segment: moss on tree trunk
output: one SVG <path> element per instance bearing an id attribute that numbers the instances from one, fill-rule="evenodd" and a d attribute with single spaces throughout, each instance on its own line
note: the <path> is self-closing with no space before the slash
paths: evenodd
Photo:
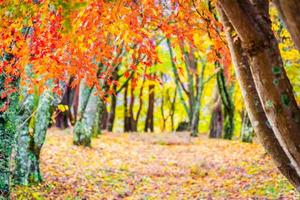
<path id="1" fill-rule="evenodd" d="M 79 101 L 79 115 L 80 117 L 76 123 L 74 129 L 74 134 L 73 143 L 76 145 L 91 146 L 91 138 L 93 134 L 93 127 L 95 123 L 97 117 L 97 113 L 99 105 L 99 100 L 100 100 L 99 96 L 94 95 L 93 93 L 95 92 L 95 88 L 89 88 L 85 85 L 82 83 L 80 87 L 80 93 L 81 93 Z"/>
<path id="2" fill-rule="evenodd" d="M 16 92 L 9 95 L 8 97 L 0 99 L 0 107 L 3 108 L 3 106 L 8 105 L 6 110 L 0 112 L 0 199 L 2 200 L 10 198 L 10 159 L 12 148 L 13 141 L 15 134 L 15 123 L 16 113 L 18 106 L 18 93 Z M 5 76 L 4 74 L 0 74 L 0 92 L 1 94 L 6 91 L 4 87 Z M 18 87 L 18 80 L 12 82 L 13 87 Z"/>
<path id="3" fill-rule="evenodd" d="M 47 129 L 49 125 L 51 114 L 52 99 L 50 91 L 45 91 L 38 99 L 37 105 L 35 107 L 35 99 L 33 95 L 29 95 L 23 103 L 21 114 L 18 120 L 21 125 L 18 129 L 19 134 L 17 138 L 15 163 L 14 180 L 15 185 L 29 185 L 42 182 L 42 177 L 40 171 L 39 160 L 40 156 L 40 152 L 45 140 Z"/>

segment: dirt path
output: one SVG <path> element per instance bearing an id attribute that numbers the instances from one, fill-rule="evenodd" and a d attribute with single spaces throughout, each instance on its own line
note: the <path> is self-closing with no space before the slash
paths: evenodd
<path id="1" fill-rule="evenodd" d="M 92 148 L 84 148 L 73 146 L 71 134 L 67 131 L 50 130 L 42 154 L 41 168 L 45 180 L 43 184 L 29 188 L 15 188 L 14 193 L 14 199 L 96 199 L 216 199 L 298 199 L 293 189 L 274 167 L 268 156 L 266 156 L 262 148 L 256 144 L 249 144 L 220 140 L 209 140 L 204 137 L 191 140 L 187 137 L 168 134 L 161 135 L 131 134 L 105 134 L 93 140 Z"/>

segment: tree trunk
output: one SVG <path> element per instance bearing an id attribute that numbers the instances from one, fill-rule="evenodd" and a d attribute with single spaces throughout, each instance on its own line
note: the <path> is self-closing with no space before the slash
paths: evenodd
<path id="1" fill-rule="evenodd" d="M 250 66 L 255 85 L 264 110 L 266 114 L 269 124 L 272 128 L 280 144 L 286 151 L 293 165 L 300 175 L 300 112 L 294 96 L 292 87 L 284 69 L 277 42 L 270 26 L 268 12 L 268 1 L 261 1 L 265 3 L 264 8 L 260 7 L 256 10 L 252 4 L 247 0 L 243 1 L 235 1 L 231 0 L 226 1 L 222 0 L 221 5 L 236 31 L 241 39 L 242 45 L 246 52 L 249 58 Z M 258 14 L 260 11 L 261 15 Z"/>
<path id="2" fill-rule="evenodd" d="M 45 140 L 47 130 L 50 122 L 51 116 L 51 108 L 52 104 L 58 102 L 52 101 L 53 97 L 50 95 L 52 95 L 49 91 L 45 91 L 38 99 L 38 104 L 35 108 L 35 99 L 34 95 L 28 95 L 22 106 L 22 112 L 18 121 L 22 125 L 18 127 L 18 132 L 19 134 L 17 138 L 15 162 L 14 181 L 15 185 L 28 185 L 42 182 L 42 177 L 40 173 L 39 161 L 40 159 L 40 152 Z M 35 116 L 33 112 L 36 112 Z"/>
<path id="3" fill-rule="evenodd" d="M 6 200 L 10 199 L 10 159 L 12 150 L 12 146 L 15 135 L 16 129 L 15 125 L 18 106 L 18 92 L 15 92 L 4 98 L 0 98 L 0 108 L 4 108 L 6 104 L 8 106 L 6 110 L 0 111 L 0 199 Z M 5 92 L 6 88 L 4 88 L 4 82 L 7 74 L 0 74 L 0 93 Z M 18 88 L 19 83 L 18 80 L 13 80 L 12 87 Z"/>
<path id="4" fill-rule="evenodd" d="M 107 129 L 108 121 L 108 116 L 109 114 L 107 110 L 106 104 L 104 104 L 103 110 L 104 108 L 102 115 L 102 119 L 99 120 L 101 120 L 101 124 L 102 130 L 106 130 Z"/>
<path id="5" fill-rule="evenodd" d="M 29 184 L 29 180 L 28 176 L 30 169 L 29 169 L 27 164 L 30 164 L 30 157 L 32 157 L 28 155 L 32 153 L 32 152 L 30 148 L 31 140 L 31 135 L 33 131 L 34 120 L 31 120 L 31 117 L 34 111 L 35 105 L 35 100 L 34 95 L 31 94 L 24 98 L 26 99 L 22 102 L 22 104 L 20 112 L 18 119 L 18 124 L 17 131 L 18 135 L 16 141 L 16 145 L 15 166 L 13 178 L 14 184 L 19 185 L 27 185 Z"/>
<path id="6" fill-rule="evenodd" d="M 287 27 L 287 28 L 291 35 L 293 41 L 294 41 L 296 47 L 300 52 L 300 14 L 299 16 L 300 8 L 300 4 L 299 0 L 273 0 L 272 2 L 274 3 L 278 10 L 280 15 Z"/>
<path id="7" fill-rule="evenodd" d="M 138 101 L 139 99 L 139 106 L 136 115 L 134 115 L 134 109 L 135 95 L 134 93 L 135 87 L 133 83 L 133 81 L 131 81 L 130 90 L 130 96 L 129 109 L 127 112 L 127 126 L 129 132 L 137 132 L 138 125 L 139 119 L 141 112 L 143 104 L 143 93 L 145 80 L 145 76 L 144 76 L 139 92 Z M 127 108 L 127 85 L 125 89 L 126 103 L 126 105 L 125 112 Z"/>
<path id="8" fill-rule="evenodd" d="M 171 110 L 170 112 L 171 124 L 171 128 L 173 132 L 175 130 L 174 119 L 175 111 L 176 107 L 175 106 L 177 95 L 177 90 L 175 89 L 174 95 L 172 101 L 169 95 L 169 100 L 171 105 L 170 110 Z"/>
<path id="9" fill-rule="evenodd" d="M 79 98 L 79 88 L 80 88 L 77 84 L 76 88 L 73 89 L 74 93 L 73 91 L 72 103 L 70 109 L 70 121 L 73 127 L 76 123 L 78 110 Z"/>
<path id="10" fill-rule="evenodd" d="M 105 101 L 102 99 L 98 97 L 96 98 L 98 98 L 95 107 L 96 105 L 96 112 L 94 121 L 92 125 L 92 136 L 97 137 L 97 136 L 102 134 L 103 118 L 105 113 L 106 107 Z"/>
<path id="11" fill-rule="evenodd" d="M 214 104 L 212 110 L 212 114 L 210 122 L 210 129 L 209 138 L 222 138 L 223 123 L 222 106 L 220 96 L 217 88 L 214 92 Z"/>
<path id="12" fill-rule="evenodd" d="M 59 111 L 59 112 L 55 118 L 55 123 L 56 127 L 61 129 L 65 129 L 69 127 L 70 105 L 71 104 L 70 100 L 71 88 L 70 88 L 67 86 L 64 93 L 62 100 L 60 103 L 61 104 L 65 106 L 68 106 L 68 108 L 67 110 L 63 112 L 64 111 Z"/>
<path id="13" fill-rule="evenodd" d="M 124 94 L 124 132 L 129 132 L 130 130 L 131 125 L 130 124 L 131 122 L 129 117 L 128 104 L 128 83 L 125 87 Z"/>
<path id="14" fill-rule="evenodd" d="M 276 165 L 283 175 L 285 175 L 292 184 L 298 189 L 300 185 L 300 178 L 298 170 L 291 158 L 286 148 L 283 148 L 275 136 L 275 135 L 268 123 L 268 120 L 264 111 L 258 95 L 250 69 L 247 56 L 243 51 L 241 47 L 241 42 L 239 39 L 234 41 L 232 36 L 233 30 L 231 25 L 222 9 L 218 5 L 218 10 L 221 15 L 221 20 L 225 30 L 227 39 L 237 78 L 241 89 L 245 104 L 246 109 L 252 125 L 261 143 L 267 151 L 271 156 Z M 241 12 L 240 15 L 244 15 Z"/>
<path id="15" fill-rule="evenodd" d="M 160 107 L 160 111 L 162 120 L 162 125 L 161 132 L 164 132 L 166 128 L 166 122 L 168 118 L 168 115 L 166 118 L 165 113 L 165 91 L 163 86 L 162 88 L 162 92 L 161 92 L 162 94 Z M 163 77 L 163 76 L 164 75 L 160 76 Z M 168 94 L 168 89 L 167 92 Z"/>
<path id="16" fill-rule="evenodd" d="M 64 111 L 60 111 L 57 115 L 55 119 L 55 123 L 57 128 L 64 129 L 68 128 L 70 125 L 74 125 L 76 121 L 77 110 L 78 102 L 78 87 L 74 88 L 71 88 L 70 86 L 73 80 L 72 77 L 69 81 L 68 85 L 65 86 L 65 88 L 64 93 L 61 101 L 62 102 L 58 103 L 68 107 L 69 108 Z"/>
<path id="17" fill-rule="evenodd" d="M 144 130 L 146 133 L 149 129 L 152 132 L 154 132 L 154 109 L 155 95 L 154 90 L 155 86 L 154 84 L 150 84 L 149 87 L 149 92 L 148 105 L 148 109 L 146 117 L 145 126 Z"/>
<path id="18" fill-rule="evenodd" d="M 194 104 L 192 113 L 191 130 L 191 136 L 195 136 L 194 137 L 198 135 L 198 128 L 200 117 L 201 103 L 204 85 L 204 75 L 206 67 L 206 64 L 203 62 L 201 62 L 201 70 L 200 74 L 196 73 L 195 72 L 194 77 L 196 80 L 195 90 L 196 92 L 195 96 L 193 99 Z M 190 57 L 194 58 L 189 60 L 190 63 L 194 63 L 193 65 L 191 64 L 192 68 L 191 70 L 197 70 L 197 66 L 198 66 L 197 62 L 194 57 L 194 55 L 190 56 Z"/>
<path id="19" fill-rule="evenodd" d="M 177 71 L 176 65 L 174 61 L 174 55 L 171 44 L 170 39 L 167 39 L 168 48 L 170 56 L 171 63 L 172 65 L 172 69 L 175 79 L 176 88 L 178 92 L 180 101 L 181 101 L 182 105 L 183 105 L 187 115 L 190 116 L 189 110 L 187 105 L 184 99 L 183 93 L 181 87 L 179 76 L 178 72 Z"/>
<path id="20" fill-rule="evenodd" d="M 94 124 L 94 120 L 96 116 L 97 110 L 97 102 L 98 96 L 93 95 L 94 88 L 89 88 L 83 83 L 80 84 L 79 106 L 79 118 L 76 123 L 74 129 L 73 139 L 73 143 L 76 145 L 91 146 L 92 126 Z"/>
<path id="21" fill-rule="evenodd" d="M 107 130 L 111 132 L 113 131 L 113 127 L 115 119 L 115 115 L 117 102 L 117 93 L 116 95 L 112 95 L 111 98 L 110 113 L 109 111 L 108 115 Z"/>
<path id="22" fill-rule="evenodd" d="M 136 121 L 134 117 L 134 104 L 135 100 L 134 89 L 132 82 L 131 81 L 130 90 L 130 96 L 129 111 L 129 115 L 128 117 L 130 122 L 129 125 L 130 125 L 129 130 L 131 132 L 136 132 L 137 130 L 137 125 Z"/>
<path id="23" fill-rule="evenodd" d="M 217 82 L 220 96 L 222 101 L 223 109 L 223 123 L 224 139 L 228 139 L 231 140 L 233 136 L 234 130 L 234 105 L 231 98 L 232 94 L 232 92 L 229 92 L 228 88 L 226 85 L 226 83 L 224 75 L 224 71 L 222 68 L 217 74 Z M 219 65 L 219 63 L 216 64 Z"/>

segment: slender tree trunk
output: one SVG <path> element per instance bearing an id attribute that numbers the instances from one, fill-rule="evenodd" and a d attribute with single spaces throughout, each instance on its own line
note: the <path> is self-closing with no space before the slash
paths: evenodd
<path id="1" fill-rule="evenodd" d="M 101 124 L 102 130 L 106 130 L 107 129 L 108 121 L 108 117 L 109 113 L 108 113 L 106 104 L 104 104 L 102 116 L 102 119 L 99 120 L 101 120 Z"/>
<path id="2" fill-rule="evenodd" d="M 222 68 L 218 73 L 217 76 L 217 82 L 219 90 L 219 93 L 222 101 L 223 109 L 223 121 L 224 139 L 228 139 L 231 140 L 233 136 L 234 130 L 234 105 L 231 98 L 232 94 L 231 96 L 232 93 L 229 93 L 228 86 L 227 88 L 225 79 L 224 75 L 224 72 Z M 217 63 L 218 65 L 220 64 L 218 63 Z"/>
<path id="3" fill-rule="evenodd" d="M 145 76 L 144 76 L 139 92 L 138 101 L 139 99 L 139 106 L 136 115 L 134 115 L 134 108 L 135 96 L 134 92 L 135 88 L 133 84 L 133 81 L 131 81 L 130 90 L 130 99 L 128 115 L 128 123 L 129 121 L 128 127 L 130 132 L 137 132 L 138 124 L 140 115 L 142 110 L 143 102 L 143 93 L 145 80 Z"/>
<path id="4" fill-rule="evenodd" d="M 177 90 L 175 89 L 174 95 L 172 101 L 170 97 L 169 96 L 171 106 L 170 111 L 171 109 L 170 113 L 171 123 L 171 128 L 173 132 L 175 130 L 174 119 L 175 112 L 176 106 L 175 106 L 177 95 Z"/>
<path id="5" fill-rule="evenodd" d="M 71 104 L 70 99 L 71 91 L 72 89 L 67 86 L 64 93 L 63 97 L 60 103 L 61 104 L 67 106 L 68 106 L 68 108 L 67 110 L 63 112 L 64 111 L 59 111 L 59 112 L 55 118 L 55 123 L 57 128 L 64 129 L 68 128 L 69 127 L 70 111 L 70 106 Z"/>
<path id="6" fill-rule="evenodd" d="M 300 185 L 300 178 L 298 170 L 293 160 L 291 160 L 288 152 L 286 148 L 283 148 L 275 136 L 275 135 L 268 123 L 268 120 L 264 111 L 258 95 L 250 69 L 248 59 L 246 55 L 243 51 L 241 47 L 241 40 L 233 40 L 232 33 L 233 33 L 233 29 L 225 14 L 222 10 L 221 6 L 218 6 L 218 10 L 220 14 L 222 23 L 224 25 L 224 29 L 226 33 L 226 37 L 228 42 L 236 74 L 242 93 L 244 100 L 246 109 L 252 125 L 258 138 L 266 150 L 271 156 L 274 162 L 283 175 L 285 175 L 292 184 L 298 189 Z"/>
<path id="7" fill-rule="evenodd" d="M 152 132 L 154 132 L 154 110 L 155 94 L 154 92 L 155 86 L 154 84 L 150 84 L 149 87 L 149 92 L 148 105 L 148 109 L 146 117 L 145 126 L 144 130 L 146 133 L 149 129 Z"/>
<path id="8" fill-rule="evenodd" d="M 178 71 L 177 73 L 176 65 L 173 59 L 174 59 L 174 54 L 172 48 L 171 43 L 169 39 L 167 39 L 168 48 L 169 50 L 170 58 L 172 65 L 172 70 L 174 74 L 175 80 L 176 88 L 178 92 L 180 100 L 182 104 L 183 105 L 187 115 L 190 116 L 188 107 L 184 99 L 182 89 L 181 91 L 181 86 Z"/>
<path id="9" fill-rule="evenodd" d="M 210 130 L 209 137 L 212 138 L 221 138 L 222 136 L 223 119 L 222 114 L 222 108 L 221 103 L 219 100 L 212 112 L 212 115 L 210 123 Z"/>
<path id="10" fill-rule="evenodd" d="M 73 100 L 72 103 L 70 107 L 70 121 L 73 127 L 76 123 L 78 110 L 79 98 L 79 87 L 77 84 L 76 88 L 72 89 L 74 90 L 73 98 L 72 96 Z"/>
<path id="11" fill-rule="evenodd" d="M 131 123 L 130 119 L 129 115 L 130 116 L 128 109 L 128 83 L 125 87 L 124 94 L 124 132 L 128 132 L 132 131 L 130 129 L 131 126 L 130 123 Z"/>
<path id="12" fill-rule="evenodd" d="M 132 84 L 132 83 L 131 81 L 130 93 L 130 97 L 129 112 L 129 119 L 130 123 L 128 124 L 130 124 L 129 131 L 132 132 L 136 132 L 137 130 L 137 124 L 135 119 L 134 118 L 134 109 L 133 111 L 134 107 L 135 97 L 134 92 L 134 88 Z"/>
<path id="13" fill-rule="evenodd" d="M 111 132 L 113 131 L 113 127 L 115 119 L 115 115 L 117 102 L 117 93 L 116 95 L 112 95 L 111 98 L 110 112 L 108 114 L 108 119 L 107 130 Z"/>
<path id="14" fill-rule="evenodd" d="M 213 97 L 214 102 L 212 110 L 212 114 L 210 122 L 210 130 L 209 137 L 212 138 L 222 138 L 223 123 L 222 106 L 220 97 L 218 89 L 216 88 L 214 92 L 214 99 Z"/>
<path id="15" fill-rule="evenodd" d="M 275 4 L 278 10 L 280 15 L 287 27 L 288 31 L 289 31 L 297 49 L 300 51 L 300 14 L 299 16 L 300 10 L 300 1 L 296 0 L 273 0 L 272 2 Z"/>
<path id="16" fill-rule="evenodd" d="M 162 127 L 161 132 L 164 132 L 166 128 L 166 122 L 168 118 L 168 117 L 165 116 L 165 92 L 164 88 L 163 88 L 161 100 L 160 111 L 162 119 Z"/>
<path id="17" fill-rule="evenodd" d="M 206 67 L 206 65 L 203 61 L 200 74 L 196 73 L 194 76 L 196 80 L 196 84 L 195 88 L 196 94 L 193 101 L 194 102 L 191 126 L 191 136 L 195 136 L 194 137 L 198 135 L 198 128 L 200 117 L 201 103 L 204 85 L 204 75 Z M 192 69 L 190 70 L 197 70 L 197 65 L 198 67 L 197 61 L 195 61 L 194 56 L 189 56 L 193 58 L 194 59 L 190 59 L 189 63 L 193 62 Z"/>

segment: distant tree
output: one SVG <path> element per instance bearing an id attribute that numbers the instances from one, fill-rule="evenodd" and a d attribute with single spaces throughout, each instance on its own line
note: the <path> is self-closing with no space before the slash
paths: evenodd
<path id="1" fill-rule="evenodd" d="M 152 84 L 149 84 L 148 89 L 148 94 L 149 92 L 148 99 L 148 107 L 146 116 L 145 125 L 144 131 L 146 132 L 150 130 L 152 132 L 154 132 L 154 112 L 155 94 L 155 86 L 152 82 Z"/>

